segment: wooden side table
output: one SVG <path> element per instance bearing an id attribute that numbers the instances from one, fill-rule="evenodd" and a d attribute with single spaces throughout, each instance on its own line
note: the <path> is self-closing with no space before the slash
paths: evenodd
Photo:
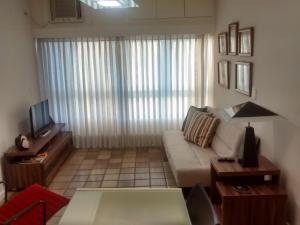
<path id="1" fill-rule="evenodd" d="M 287 196 L 283 190 L 278 185 L 280 174 L 280 170 L 271 162 L 266 158 L 260 155 L 259 162 L 259 166 L 254 168 L 245 168 L 240 165 L 237 160 L 234 162 L 219 162 L 217 158 L 213 159 L 211 162 L 211 199 L 215 207 L 217 214 L 222 225 L 283 225 L 285 216 L 285 204 Z M 245 185 L 250 189 L 245 192 L 239 192 L 234 189 L 234 185 Z"/>
<path id="2" fill-rule="evenodd" d="M 249 185 L 249 191 L 242 193 L 237 192 L 234 188 L 232 184 L 228 184 L 221 182 L 217 182 L 217 189 L 221 197 L 220 212 L 219 214 L 221 218 L 220 219 L 222 225 L 285 225 L 285 206 L 287 197 L 284 191 L 276 185 L 265 184 L 253 185 Z"/>

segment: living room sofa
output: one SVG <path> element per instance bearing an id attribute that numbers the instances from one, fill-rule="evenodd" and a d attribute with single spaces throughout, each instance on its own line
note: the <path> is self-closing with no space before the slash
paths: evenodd
<path id="1" fill-rule="evenodd" d="M 218 156 L 223 157 L 231 157 L 236 156 L 239 150 L 243 132 L 242 128 L 235 124 L 225 122 L 221 118 L 211 145 L 209 148 L 202 148 L 195 144 L 189 142 L 184 139 L 183 132 L 179 130 L 168 130 L 163 133 L 163 143 L 170 166 L 178 187 L 192 187 L 198 183 L 204 186 L 210 186 L 210 160 L 213 158 Z M 216 110 L 210 108 L 209 111 L 215 114 Z"/>

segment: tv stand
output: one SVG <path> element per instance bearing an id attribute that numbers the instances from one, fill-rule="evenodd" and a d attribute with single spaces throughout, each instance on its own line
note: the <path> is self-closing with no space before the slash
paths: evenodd
<path id="1" fill-rule="evenodd" d="M 62 131 L 65 125 L 66 124 L 55 124 L 49 128 L 48 134 L 34 139 L 30 139 L 31 143 L 30 149 L 24 150 L 19 150 L 14 146 L 7 150 L 4 154 L 3 160 L 4 178 L 7 183 L 8 190 L 18 190 L 23 189 L 32 184 L 37 183 L 44 186 L 48 186 L 51 182 L 60 167 L 67 158 L 73 149 L 72 137 L 72 133 Z M 30 160 L 35 157 L 40 153 L 44 153 L 48 156 L 41 162 Z"/>

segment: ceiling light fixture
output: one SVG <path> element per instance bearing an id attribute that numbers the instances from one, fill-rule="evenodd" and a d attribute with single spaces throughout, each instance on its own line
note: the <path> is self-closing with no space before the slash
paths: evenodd
<path id="1" fill-rule="evenodd" d="M 139 7 L 135 2 L 135 0 L 79 0 L 83 3 L 95 9 L 112 8 L 130 8 Z"/>

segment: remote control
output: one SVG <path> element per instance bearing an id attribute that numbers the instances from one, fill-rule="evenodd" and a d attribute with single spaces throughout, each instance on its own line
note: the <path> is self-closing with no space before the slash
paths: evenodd
<path id="1" fill-rule="evenodd" d="M 220 162 L 235 162 L 235 159 L 234 158 L 226 157 L 222 157 L 217 160 Z"/>

